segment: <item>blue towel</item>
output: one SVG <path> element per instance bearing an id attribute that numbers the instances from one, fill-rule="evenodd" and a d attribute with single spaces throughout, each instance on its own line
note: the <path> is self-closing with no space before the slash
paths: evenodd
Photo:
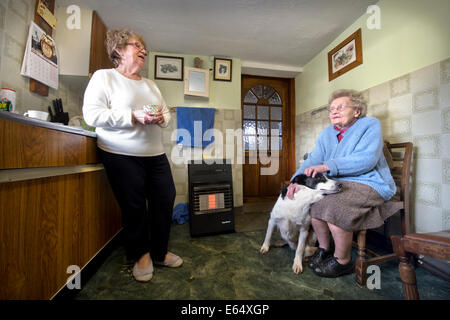
<path id="1" fill-rule="evenodd" d="M 188 203 L 180 203 L 176 205 L 173 211 L 172 220 L 173 221 L 175 221 L 176 220 L 178 224 L 183 224 L 189 220 L 189 208 Z"/>
<path id="2" fill-rule="evenodd" d="M 186 129 L 190 136 L 181 130 L 177 130 L 177 144 L 181 143 L 183 146 L 200 147 L 206 147 L 215 140 L 213 135 L 210 140 L 203 141 L 204 133 L 209 129 L 214 129 L 214 124 L 215 108 L 203 108 L 181 107 L 177 107 L 177 129 Z M 193 133 L 198 133 L 196 138 Z"/>

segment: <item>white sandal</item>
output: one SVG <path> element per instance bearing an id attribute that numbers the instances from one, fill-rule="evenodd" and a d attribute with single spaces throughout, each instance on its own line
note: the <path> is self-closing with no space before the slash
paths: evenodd
<path id="1" fill-rule="evenodd" d="M 152 260 L 151 262 L 150 260 L 150 264 L 147 268 L 143 269 L 139 269 L 137 268 L 137 264 L 136 262 L 133 268 L 132 273 L 135 279 L 136 280 L 142 282 L 146 282 L 151 280 L 153 276 L 153 270 L 154 272 Z"/>
<path id="2" fill-rule="evenodd" d="M 172 256 L 172 257 L 162 262 L 154 261 L 155 264 L 161 266 L 169 267 L 173 268 L 181 266 L 183 263 L 183 259 L 178 256 L 174 254 L 169 252 Z"/>

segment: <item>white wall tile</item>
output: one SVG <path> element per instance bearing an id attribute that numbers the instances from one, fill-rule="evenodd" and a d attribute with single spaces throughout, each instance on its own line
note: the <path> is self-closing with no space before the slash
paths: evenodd
<path id="1" fill-rule="evenodd" d="M 450 58 L 445 60 L 440 63 L 440 80 L 441 84 L 445 84 L 450 83 Z"/>
<path id="2" fill-rule="evenodd" d="M 30 1 L 18 0 L 10 0 L 9 3 L 8 9 L 12 12 L 14 12 L 24 23 L 27 22 L 27 18 L 29 6 L 31 5 Z"/>
<path id="3" fill-rule="evenodd" d="M 388 103 L 388 111 L 389 117 L 395 118 L 399 118 L 403 117 L 408 116 L 412 113 L 412 94 L 406 94 L 397 97 L 391 98 Z"/>
<path id="4" fill-rule="evenodd" d="M 446 83 L 448 84 L 443 84 L 440 86 L 439 95 L 439 104 L 441 109 L 450 108 L 450 83 Z"/>
<path id="5" fill-rule="evenodd" d="M 441 131 L 441 110 L 436 110 L 438 111 L 434 111 L 412 114 L 412 129 L 414 135 L 418 135 L 439 134 Z"/>
<path id="6" fill-rule="evenodd" d="M 441 183 L 431 183 L 419 181 L 416 181 L 416 201 L 428 206 L 432 206 L 441 207 Z"/>
<path id="7" fill-rule="evenodd" d="M 450 210 L 443 209 L 442 216 L 442 230 L 450 230 Z"/>
<path id="8" fill-rule="evenodd" d="M 5 24 L 4 29 L 6 33 L 7 33 L 23 46 L 25 46 L 29 30 L 29 21 L 23 20 L 21 17 L 11 10 L 8 10 L 5 19 Z M 10 1 L 10 4 L 17 2 L 21 2 L 19 1 Z M 22 54 L 23 56 L 23 51 Z"/>
<path id="9" fill-rule="evenodd" d="M 442 180 L 442 160 L 438 159 L 416 159 L 416 176 L 413 178 L 417 181 L 437 183 L 441 184 Z M 450 198 L 450 193 L 449 196 Z"/>
<path id="10" fill-rule="evenodd" d="M 187 170 L 184 169 L 174 168 L 172 171 L 174 181 L 176 182 L 174 183 L 181 183 L 187 180 Z"/>
<path id="11" fill-rule="evenodd" d="M 413 94 L 413 112 L 417 112 L 415 113 L 427 111 L 435 109 L 439 109 L 439 89 L 435 88 L 434 88 L 418 92 Z"/>
<path id="12" fill-rule="evenodd" d="M 385 126 L 381 128 L 383 128 L 383 133 L 384 133 L 386 137 L 400 136 L 403 137 L 407 136 L 408 138 L 411 134 L 411 118 L 409 117 L 404 117 L 402 118 L 390 118 L 385 121 Z"/>
<path id="13" fill-rule="evenodd" d="M 189 201 L 188 198 L 187 194 L 179 195 L 178 193 L 175 198 L 175 201 L 174 206 L 175 206 L 180 203 L 187 203 Z"/>
<path id="14" fill-rule="evenodd" d="M 436 207 L 428 206 L 421 204 L 416 204 L 415 208 L 414 223 L 415 227 L 415 231 L 419 233 L 433 232 L 442 231 L 442 209 Z"/>
<path id="15" fill-rule="evenodd" d="M 234 119 L 234 114 L 233 110 L 224 110 L 224 119 L 227 120 L 234 120 L 235 118 Z"/>
<path id="16" fill-rule="evenodd" d="M 440 82 L 440 63 L 436 63 L 416 71 L 415 71 L 410 74 L 410 88 L 412 93 L 414 93 L 437 87 L 439 86 Z"/>
<path id="17" fill-rule="evenodd" d="M 443 109 L 441 113 L 442 122 L 442 126 L 441 129 L 443 133 L 450 132 L 450 108 L 446 108 L 448 109 Z"/>
<path id="18" fill-rule="evenodd" d="M 450 184 L 450 161 L 449 159 L 446 159 L 442 160 L 442 166 L 443 176 L 443 180 L 442 180 L 444 184 Z"/>
<path id="19" fill-rule="evenodd" d="M 387 118 L 389 114 L 388 111 L 388 102 L 386 101 L 378 104 L 370 105 L 368 109 L 368 116 L 376 117 L 379 120 Z"/>
<path id="20" fill-rule="evenodd" d="M 184 183 L 176 183 L 175 185 L 177 194 L 187 194 L 188 192 L 186 190 L 186 184 Z"/>
<path id="21" fill-rule="evenodd" d="M 427 136 L 417 136 L 413 137 L 413 144 L 416 148 L 417 152 L 415 154 L 417 158 L 433 158 L 437 159 L 440 158 L 440 146 L 441 144 L 440 139 L 440 135 L 429 135 Z"/>
<path id="22" fill-rule="evenodd" d="M 16 61 L 20 64 L 20 67 L 22 63 L 24 51 L 25 49 L 24 45 L 23 45 L 14 38 L 8 34 L 7 33 L 5 39 L 4 52 L 5 56 L 6 56 Z M 19 69 L 13 74 L 20 74 L 20 68 Z"/>
<path id="23" fill-rule="evenodd" d="M 450 158 L 450 134 L 442 134 L 441 137 L 441 157 L 444 158 Z"/>
<path id="24" fill-rule="evenodd" d="M 239 124 L 234 120 L 224 120 L 223 123 L 223 128 L 224 130 L 229 129 L 237 129 L 236 125 Z"/>
<path id="25" fill-rule="evenodd" d="M 390 86 L 390 94 L 391 98 L 399 96 L 404 95 L 410 92 L 410 75 L 408 74 L 401 77 L 394 79 L 389 82 Z"/>
<path id="26" fill-rule="evenodd" d="M 6 8 L 4 7 L 5 3 L 0 3 L 0 30 L 2 30 L 4 29 L 5 19 L 6 12 Z M 1 46 L 1 41 L 0 44 Z"/>
<path id="27" fill-rule="evenodd" d="M 443 194 L 442 201 L 442 208 L 446 210 L 450 210 L 450 184 L 443 184 L 442 187 L 442 196 Z"/>

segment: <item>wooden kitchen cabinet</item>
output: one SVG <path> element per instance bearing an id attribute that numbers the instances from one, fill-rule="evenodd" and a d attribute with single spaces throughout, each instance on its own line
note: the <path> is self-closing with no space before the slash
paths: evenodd
<path id="1" fill-rule="evenodd" d="M 120 232 L 122 225 L 120 210 L 110 186 L 104 169 L 98 160 L 95 137 L 61 131 L 7 119 L 10 113 L 3 117 L 0 113 L 0 280 L 0 300 L 13 299 L 51 299 L 65 286 L 69 277 L 73 275 L 72 271 L 68 272 L 68 267 L 76 266 L 82 269 Z M 10 117 L 18 118 L 18 114 Z"/>
<path id="2" fill-rule="evenodd" d="M 96 70 L 101 69 L 112 68 L 113 64 L 108 57 L 105 46 L 107 28 L 96 11 L 84 9 L 80 9 L 79 14 L 75 11 L 69 11 L 67 14 L 67 7 L 57 7 L 55 10 L 55 15 L 58 19 L 58 23 L 54 35 L 58 54 L 59 74 L 70 76 L 91 76 Z M 76 23 L 79 16 L 79 25 Z"/>

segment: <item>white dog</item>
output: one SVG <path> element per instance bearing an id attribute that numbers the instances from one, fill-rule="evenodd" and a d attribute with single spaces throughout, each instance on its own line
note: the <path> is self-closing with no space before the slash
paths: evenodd
<path id="1" fill-rule="evenodd" d="M 302 263 L 303 255 L 308 236 L 308 244 L 305 256 L 311 256 L 314 252 L 314 244 L 316 240 L 314 232 L 310 231 L 311 219 L 309 211 L 312 204 L 319 201 L 327 194 L 336 193 L 341 190 L 342 184 L 330 179 L 319 173 L 314 178 L 302 174 L 295 176 L 291 183 L 296 183 L 300 185 L 300 190 L 294 194 L 294 199 L 289 199 L 286 195 L 288 185 L 284 186 L 278 199 L 271 212 L 265 239 L 260 251 L 263 254 L 267 253 L 269 249 L 271 237 L 275 226 L 279 228 L 281 236 L 296 252 L 293 267 L 293 271 L 297 274 L 303 271 Z"/>

